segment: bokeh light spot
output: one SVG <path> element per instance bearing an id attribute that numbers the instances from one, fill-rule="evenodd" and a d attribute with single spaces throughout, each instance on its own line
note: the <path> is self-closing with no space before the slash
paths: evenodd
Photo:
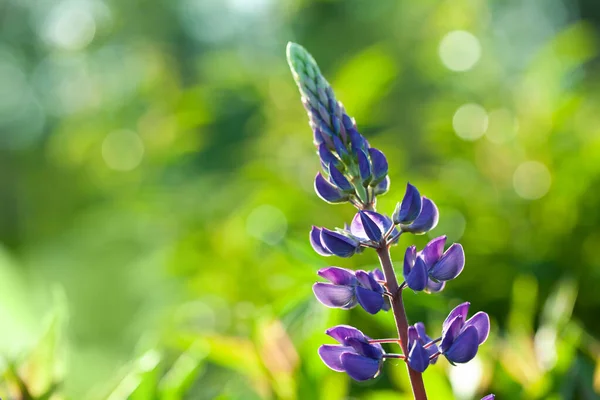
<path id="1" fill-rule="evenodd" d="M 465 140 L 475 140 L 481 137 L 486 132 L 488 125 L 488 116 L 484 108 L 477 104 L 468 103 L 458 108 L 453 117 L 452 123 L 455 133 L 461 138 Z"/>
<path id="2" fill-rule="evenodd" d="M 466 71 L 472 69 L 481 57 L 481 46 L 479 40 L 472 34 L 466 31 L 457 30 L 450 32 L 443 37 L 439 46 L 439 55 L 442 62 L 447 68 L 453 71 Z"/>
<path id="3" fill-rule="evenodd" d="M 479 385 L 483 376 L 483 366 L 478 356 L 466 364 L 459 364 L 449 369 L 449 377 L 452 387 L 457 399 L 472 399 L 476 393 Z"/>
<path id="4" fill-rule="evenodd" d="M 248 234 L 270 245 L 275 245 L 281 241 L 285 236 L 287 229 L 287 220 L 282 211 L 277 208 L 270 205 L 261 205 L 253 210 L 247 217 L 246 226 Z"/>
<path id="5" fill-rule="evenodd" d="M 47 43 L 55 47 L 67 50 L 80 50 L 86 47 L 94 38 L 96 31 L 96 24 L 92 11 L 86 2 L 69 1 L 65 1 L 58 4 L 51 10 L 43 24 L 41 30 L 41 36 Z"/>
<path id="6" fill-rule="evenodd" d="M 134 169 L 141 163 L 144 152 L 144 146 L 142 140 L 135 132 L 123 130 L 109 133 L 104 140 L 102 146 L 102 155 L 108 167 L 115 170 L 122 171 L 129 171 Z"/>
<path id="7" fill-rule="evenodd" d="M 493 143 L 499 144 L 508 142 L 516 136 L 518 129 L 518 122 L 514 115 L 509 110 L 503 109 L 498 109 L 490 112 L 488 116 L 488 128 L 486 132 L 486 138 Z"/>
<path id="8" fill-rule="evenodd" d="M 519 165 L 515 171 L 513 177 L 513 185 L 516 193 L 521 197 L 525 199 L 532 200 L 538 199 L 546 195 L 550 188 L 551 184 L 551 173 L 545 165 L 536 161 L 528 161 Z"/>

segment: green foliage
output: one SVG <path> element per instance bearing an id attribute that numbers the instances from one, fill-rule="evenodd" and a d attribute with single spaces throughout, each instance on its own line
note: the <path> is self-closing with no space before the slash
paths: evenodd
<path id="1" fill-rule="evenodd" d="M 378 202 L 378 210 L 391 213 L 408 180 L 439 204 L 441 217 L 437 230 L 464 244 L 467 262 L 462 277 L 437 296 L 407 293 L 406 303 L 414 322 L 421 320 L 433 328 L 453 306 L 466 299 L 492 316 L 493 333 L 471 368 L 451 368 L 443 359 L 424 375 L 431 399 L 476 399 L 492 391 L 501 399 L 596 399 L 600 394 L 600 296 L 600 206 L 600 110 L 598 54 L 597 4 L 579 8 L 574 2 L 434 1 L 285 0 L 33 1 L 7 0 L 0 7 L 0 241 L 1 398 L 39 400 L 369 399 L 410 399 L 402 364 L 390 362 L 376 381 L 359 385 L 324 368 L 315 350 L 328 339 L 322 331 L 337 323 L 351 323 L 374 338 L 394 330 L 390 316 L 328 310 L 316 305 L 311 290 L 317 269 L 331 264 L 352 268 L 372 268 L 376 260 L 369 253 L 350 259 L 323 259 L 311 251 L 307 238 L 310 225 L 340 226 L 352 218 L 351 206 L 326 206 L 311 190 L 318 164 L 309 130 L 283 51 L 288 40 L 301 43 L 313 54 L 362 134 L 390 159 L 391 190 Z M 391 256 L 398 263 L 409 240 L 403 237 Z M 456 30 L 471 32 L 471 36 L 446 36 Z M 414 238 L 420 248 L 429 237 Z M 577 9 L 589 14 L 577 19 Z"/>

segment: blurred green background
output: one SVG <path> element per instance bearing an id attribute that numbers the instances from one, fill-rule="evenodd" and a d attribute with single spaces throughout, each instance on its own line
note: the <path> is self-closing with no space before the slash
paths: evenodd
<path id="1" fill-rule="evenodd" d="M 391 191 L 379 200 L 378 211 L 391 213 L 408 180 L 439 205 L 442 219 L 430 237 L 404 237 L 391 254 L 398 263 L 405 247 L 444 233 L 466 247 L 466 270 L 439 295 L 405 293 L 410 322 L 425 321 L 432 337 L 451 308 L 465 300 L 492 316 L 493 332 L 475 360 L 457 368 L 442 360 L 424 374 L 430 399 L 477 399 L 492 391 L 501 399 L 598 399 L 600 393 L 600 4 L 594 0 L 319 0 L 0 0 L 0 296 L 0 397 L 7 399 L 89 400 L 264 399 L 411 399 L 402 362 L 387 361 L 381 377 L 361 385 L 325 368 L 315 353 L 319 344 L 331 342 L 323 330 L 338 323 L 351 323 L 373 337 L 389 337 L 395 332 L 391 315 L 326 309 L 316 302 L 310 290 L 318 268 L 329 265 L 373 269 L 377 257 L 369 252 L 349 259 L 319 258 L 307 244 L 310 225 L 341 226 L 353 216 L 352 206 L 331 206 L 318 199 L 311 188 L 318 164 L 307 119 L 284 58 L 288 39 L 304 45 L 316 58 L 335 91 L 372 145 L 383 150 L 390 160 Z"/>

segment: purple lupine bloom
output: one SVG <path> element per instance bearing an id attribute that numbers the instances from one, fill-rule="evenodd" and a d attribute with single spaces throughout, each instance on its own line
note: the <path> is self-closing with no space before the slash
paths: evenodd
<path id="1" fill-rule="evenodd" d="M 461 273 L 464 268 L 465 262 L 464 252 L 462 246 L 456 243 L 452 245 L 444 253 L 444 247 L 446 240 L 446 236 L 441 236 L 430 241 L 418 254 L 414 245 L 407 248 L 404 260 L 404 277 L 408 286 L 414 290 L 427 290 L 429 293 L 441 291 L 444 287 L 444 282 L 455 278 Z"/>
<path id="2" fill-rule="evenodd" d="M 411 368 L 416 371 L 421 373 L 425 371 L 430 364 L 428 351 L 424 347 L 425 343 L 423 341 L 419 336 L 418 329 L 414 326 L 408 326 L 408 344 L 407 348 L 408 352 L 407 361 Z"/>
<path id="3" fill-rule="evenodd" d="M 418 322 L 414 325 L 416 329 L 420 340 L 425 344 L 432 342 L 432 338 L 426 334 L 425 326 L 422 322 Z M 433 356 L 439 351 L 437 344 L 432 344 L 426 349 L 429 357 L 430 357 L 430 364 L 435 364 L 437 361 L 437 357 L 431 358 Z"/>
<path id="4" fill-rule="evenodd" d="M 359 240 L 364 245 L 375 245 L 382 241 L 385 234 L 392 230 L 392 234 L 396 234 L 397 230 L 393 226 L 392 220 L 388 217 L 373 211 L 359 211 L 355 216 L 350 226 L 350 233 Z"/>
<path id="5" fill-rule="evenodd" d="M 481 399 L 482 400 L 493 400 L 495 399 L 495 395 L 494 394 L 490 394 Z"/>
<path id="6" fill-rule="evenodd" d="M 324 228 L 320 228 L 313 226 L 310 233 L 310 242 L 314 250 L 319 254 L 325 256 L 335 255 L 341 257 L 350 257 L 359 251 L 360 243 L 355 239 L 349 236 Z"/>
<path id="7" fill-rule="evenodd" d="M 369 343 L 370 338 L 357 329 L 347 325 L 340 325 L 327 330 L 326 334 L 330 336 L 341 344 L 335 345 L 322 345 L 318 350 L 319 355 L 324 363 L 334 371 L 345 372 L 353 379 L 359 381 L 364 381 L 376 377 L 379 373 L 383 360 L 384 351 L 380 344 L 373 344 Z"/>
<path id="8" fill-rule="evenodd" d="M 387 175 L 388 171 L 388 163 L 386 158 L 384 154 L 379 150 L 375 148 L 369 148 L 368 152 L 371 159 L 371 167 L 373 175 L 373 180 L 375 184 L 377 184 L 383 181 Z"/>
<path id="9" fill-rule="evenodd" d="M 425 289 L 428 283 L 427 266 L 423 259 L 417 255 L 416 246 L 413 245 L 407 248 L 405 253 L 403 267 L 403 276 L 408 287 L 416 291 L 421 291 Z"/>
<path id="10" fill-rule="evenodd" d="M 398 203 L 392 217 L 394 224 L 411 224 L 418 217 L 421 212 L 422 206 L 422 198 L 416 187 L 407 182 L 406 191 L 402 201 Z"/>
<path id="11" fill-rule="evenodd" d="M 330 281 L 331 283 L 318 282 L 313 285 L 313 291 L 318 300 L 323 304 L 329 307 L 348 309 L 352 308 L 359 304 L 369 313 L 375 314 L 384 308 L 384 297 L 383 299 L 384 288 L 376 280 L 379 276 L 378 272 L 354 271 L 337 267 L 328 267 L 318 271 L 318 275 Z"/>
<path id="12" fill-rule="evenodd" d="M 436 227 L 439 219 L 439 211 L 433 201 L 422 195 L 421 199 L 422 205 L 421 210 L 417 218 L 409 225 L 400 225 L 402 231 L 417 234 L 423 234 L 431 230 Z"/>
<path id="13" fill-rule="evenodd" d="M 442 335 L 442 339 L 439 347 L 441 351 L 451 363 L 465 363 L 474 358 L 478 350 L 479 345 L 485 342 L 489 334 L 490 326 L 489 316 L 484 312 L 479 312 L 474 315 L 468 320 L 466 320 L 470 304 L 468 301 L 459 305 L 451 311 L 443 324 Z"/>
<path id="14" fill-rule="evenodd" d="M 315 178 L 314 185 L 314 189 L 318 196 L 325 201 L 332 204 L 345 202 L 348 201 L 349 197 L 348 195 L 344 193 L 333 184 L 323 177 L 323 176 L 319 171 Z"/>

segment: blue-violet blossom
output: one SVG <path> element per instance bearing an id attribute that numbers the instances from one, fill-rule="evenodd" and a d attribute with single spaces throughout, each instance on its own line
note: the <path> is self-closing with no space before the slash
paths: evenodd
<path id="1" fill-rule="evenodd" d="M 450 312 L 443 324 L 442 335 L 442 339 L 439 347 L 441 352 L 452 364 L 457 363 L 465 363 L 474 358 L 477 353 L 479 345 L 485 342 L 489 334 L 490 326 L 489 316 L 484 312 L 479 312 L 472 316 L 470 319 L 466 320 L 470 304 L 468 301 L 459 305 Z"/>
<path id="2" fill-rule="evenodd" d="M 341 344 L 335 345 L 322 345 L 318 350 L 319 355 L 325 364 L 334 371 L 345 372 L 353 379 L 359 381 L 363 381 L 371 379 L 378 375 L 383 361 L 384 352 L 380 344 L 374 343 L 369 343 L 370 338 L 357 329 L 347 325 L 340 325 L 327 330 L 326 334 L 330 336 Z"/>

